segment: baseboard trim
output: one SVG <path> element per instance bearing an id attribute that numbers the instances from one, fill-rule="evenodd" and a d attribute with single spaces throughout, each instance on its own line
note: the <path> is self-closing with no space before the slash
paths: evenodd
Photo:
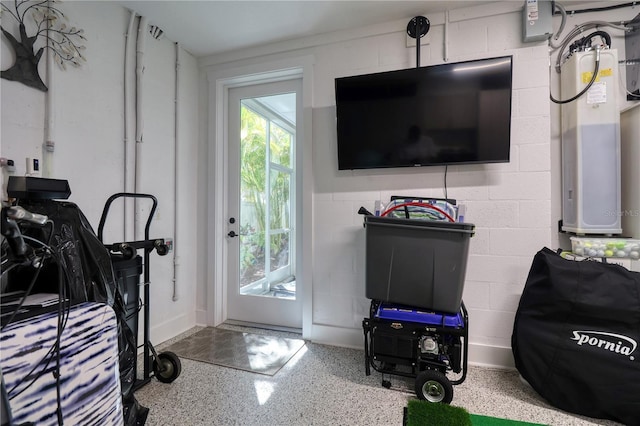
<path id="1" fill-rule="evenodd" d="M 201 326 L 208 326 L 213 325 L 208 323 L 208 314 L 206 310 L 196 310 L 196 325 Z"/>
<path id="2" fill-rule="evenodd" d="M 506 369 L 511 370 L 515 369 L 515 363 L 513 358 L 512 349 L 509 347 L 504 347 L 492 346 L 470 342 L 469 347 L 469 355 L 468 364 L 490 368 Z"/>
<path id="3" fill-rule="evenodd" d="M 357 349 L 364 349 L 364 336 L 363 331 L 351 328 L 347 328 L 318 324 L 312 324 L 311 335 L 311 341 L 315 343 Z"/>
<path id="4" fill-rule="evenodd" d="M 193 318 L 190 320 L 188 315 L 182 314 L 154 326 L 150 330 L 150 337 L 152 345 L 158 345 L 190 329 L 195 326 L 195 322 Z M 143 335 L 139 334 L 140 338 L 137 345 L 141 345 L 143 342 Z"/>

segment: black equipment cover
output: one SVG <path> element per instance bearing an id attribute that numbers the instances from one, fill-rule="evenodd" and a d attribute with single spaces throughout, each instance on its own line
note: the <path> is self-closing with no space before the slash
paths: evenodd
<path id="1" fill-rule="evenodd" d="M 125 425 L 130 426 L 145 425 L 148 409 L 138 404 L 134 396 L 135 370 L 137 359 L 136 339 L 126 321 L 125 306 L 122 293 L 114 276 L 110 254 L 106 247 L 100 242 L 84 214 L 74 203 L 54 200 L 30 200 L 21 200 L 20 205 L 31 212 L 46 215 L 53 221 L 55 226 L 51 234 L 48 227 L 26 227 L 22 233 L 42 241 L 51 241 L 50 245 L 60 254 L 60 261 L 66 271 L 68 279 L 68 299 L 73 304 L 83 302 L 94 302 L 105 303 L 113 308 L 118 319 L 118 340 L 120 377 Z M 57 265 L 47 264 L 42 270 L 35 285 L 33 292 L 58 293 L 58 280 Z M 32 275 L 32 269 L 15 268 L 11 273 L 10 284 L 6 291 L 24 290 L 21 283 L 29 282 L 29 278 L 21 278 L 22 274 Z"/>
<path id="2" fill-rule="evenodd" d="M 512 349 L 517 369 L 526 381 L 551 404 L 563 410 L 590 417 L 616 420 L 627 425 L 640 425 L 640 292 L 640 273 L 630 271 L 618 265 L 593 261 L 578 261 L 566 259 L 544 247 L 534 258 L 516 314 L 512 338 Z"/>

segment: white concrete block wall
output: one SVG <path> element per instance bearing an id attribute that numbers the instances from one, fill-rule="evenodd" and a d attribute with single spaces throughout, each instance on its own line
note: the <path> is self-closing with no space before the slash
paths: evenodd
<path id="1" fill-rule="evenodd" d="M 476 235 L 471 239 L 464 298 L 471 315 L 471 362 L 510 366 L 509 344 L 514 312 L 534 253 L 545 244 L 557 245 L 556 229 L 559 209 L 558 109 L 550 108 L 549 95 L 548 50 L 545 43 L 521 44 L 519 2 L 500 2 L 493 5 L 450 11 L 448 32 L 444 32 L 444 14 L 433 15 L 428 45 L 421 47 L 422 66 L 445 62 L 444 41 L 449 62 L 505 55 L 514 56 L 511 162 L 502 164 L 448 167 L 448 195 L 468 205 L 467 220 L 476 224 Z M 314 56 L 313 99 L 304 101 L 313 107 L 313 323 L 322 329 L 325 342 L 361 347 L 360 319 L 368 313 L 368 301 L 364 296 L 364 231 L 357 210 L 361 205 L 373 210 L 374 201 L 394 194 L 443 197 L 444 167 L 349 172 L 337 170 L 334 85 L 335 77 L 415 67 L 415 48 L 406 48 L 406 21 L 318 37 L 316 45 L 285 43 L 226 55 L 245 64 L 304 54 Z M 70 18 L 88 31 L 88 66 L 59 75 L 57 109 L 60 146 L 56 153 L 55 177 L 71 179 L 74 200 L 85 208 L 93 224 L 97 220 L 104 198 L 120 188 L 121 163 L 122 108 L 118 97 L 122 90 L 120 71 L 128 15 L 122 7 L 105 2 L 73 2 L 63 4 Z M 161 341 L 194 323 L 196 306 L 204 319 L 206 303 L 195 304 L 195 283 L 200 280 L 197 293 L 203 299 L 211 294 L 204 279 L 207 259 L 197 255 L 195 248 L 205 249 L 206 201 L 198 201 L 191 189 L 196 185 L 201 199 L 207 195 L 204 170 L 208 138 L 198 138 L 198 130 L 207 129 L 208 113 L 202 111 L 208 102 L 197 103 L 199 89 L 195 59 L 184 53 L 182 71 L 184 80 L 183 147 L 180 205 L 187 206 L 182 217 L 181 300 L 176 303 L 168 300 L 171 276 L 160 276 L 152 293 L 153 325 Z M 165 139 L 168 106 L 173 100 L 171 73 L 165 62 L 172 55 L 171 42 L 165 39 L 149 47 L 151 65 L 149 89 L 160 96 L 150 98 L 146 124 L 147 142 L 161 144 L 150 151 L 145 180 L 149 192 L 157 192 L 163 209 L 158 220 L 165 224 L 172 220 L 173 196 L 164 175 L 173 159 Z M 2 156 L 17 158 L 18 173 L 24 173 L 23 157 L 39 155 L 43 135 L 44 95 L 16 83 L 2 80 Z M 626 20 L 633 18 L 628 9 L 573 17 L 568 25 L 593 19 Z M 10 60 L 3 37 L 2 68 L 6 69 Z M 613 47 L 623 48 L 622 37 L 616 36 Z M 226 67 L 212 58 L 201 61 Z M 153 230 L 162 234 L 164 225 Z"/>
<path id="2" fill-rule="evenodd" d="M 178 300 L 173 302 L 173 255 L 161 257 L 153 253 L 150 260 L 151 282 L 151 336 L 154 343 L 159 343 L 195 325 L 195 298 L 198 257 L 194 253 L 199 236 L 197 223 L 198 201 L 194 193 L 198 168 L 198 72 L 195 58 L 183 50 L 181 55 L 180 112 L 179 197 L 175 200 L 173 192 L 173 166 L 175 45 L 170 39 L 155 40 L 149 37 L 147 42 L 144 90 L 146 95 L 143 113 L 145 122 L 144 155 L 141 191 L 156 196 L 159 204 L 150 232 L 150 238 L 174 238 L 181 254 L 177 274 Z M 68 180 L 72 191 L 70 200 L 78 205 L 96 231 L 105 201 L 114 193 L 123 191 L 124 171 L 124 91 L 123 87 L 125 35 L 130 13 L 120 5 L 107 2 L 76 1 L 60 4 L 70 24 L 85 29 L 87 62 L 80 68 L 68 67 L 68 71 L 54 70 L 53 90 L 55 94 L 54 108 L 56 145 L 52 162 L 53 178 Z M 16 175 L 25 175 L 25 157 L 42 158 L 42 146 L 44 138 L 44 93 L 15 82 L 1 79 L 1 156 L 16 160 Z M 122 207 L 114 201 L 105 230 L 105 242 L 123 241 Z M 7 69 L 13 61 L 10 46 L 2 35 L 2 69 Z M 177 239 L 173 227 L 175 201 L 179 206 L 181 220 Z M 10 17 L 3 16 L 3 27 L 12 30 Z M 41 77 L 45 75 L 44 56 L 40 63 Z"/>
<path id="3" fill-rule="evenodd" d="M 550 242 L 550 117 L 548 95 L 548 60 L 546 46 L 521 45 L 519 13 L 510 12 L 450 23 L 449 31 L 449 62 L 505 55 L 514 56 L 511 163 L 505 164 L 453 166 L 447 170 L 447 195 L 467 204 L 467 221 L 476 224 L 476 235 L 471 240 L 464 297 L 471 316 L 471 342 L 475 345 L 487 345 L 501 352 L 494 360 L 503 360 L 505 351 L 509 350 L 513 319 L 531 260 L 536 252 Z M 415 50 L 403 48 L 397 33 L 325 45 L 314 50 L 316 64 L 314 82 L 314 158 L 315 187 L 314 210 L 313 322 L 317 324 L 338 327 L 352 327 L 359 332 L 361 316 L 367 314 L 368 301 L 364 295 L 364 231 L 361 218 L 352 216 L 361 204 L 372 211 L 376 199 L 388 200 L 389 195 L 444 196 L 444 167 L 422 168 L 418 170 L 337 171 L 335 136 L 334 81 L 336 77 L 405 68 L 415 65 Z M 430 45 L 423 46 L 422 65 L 442 63 L 444 27 L 436 24 L 430 30 Z M 492 363 L 483 356 L 477 362 Z M 328 220 L 328 212 L 336 214 Z"/>

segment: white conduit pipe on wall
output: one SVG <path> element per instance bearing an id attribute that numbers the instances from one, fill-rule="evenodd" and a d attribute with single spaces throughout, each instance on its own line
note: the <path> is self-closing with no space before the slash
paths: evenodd
<path id="1" fill-rule="evenodd" d="M 443 58 L 444 62 L 448 62 L 449 58 L 448 53 L 448 45 L 449 41 L 448 37 L 449 29 L 449 11 L 447 10 L 445 11 L 444 30 L 444 35 L 443 39 L 444 43 L 443 48 L 443 53 L 444 51 Z"/>
<path id="2" fill-rule="evenodd" d="M 124 65 L 124 141 L 124 169 L 123 192 L 133 192 L 132 186 L 131 171 L 129 165 L 132 155 L 130 155 L 131 148 L 129 140 L 129 129 L 131 112 L 129 106 L 132 102 L 131 88 L 134 86 L 134 82 L 130 79 L 134 76 L 129 71 L 129 65 L 130 59 L 133 54 L 134 40 L 134 32 L 133 28 L 137 12 L 131 11 L 130 19 L 126 35 Z M 130 241 L 134 239 L 134 219 L 133 203 L 129 198 L 124 198 L 123 215 L 124 219 L 123 228 L 123 241 Z"/>
<path id="3" fill-rule="evenodd" d="M 177 286 L 177 273 L 179 264 L 178 247 L 179 205 L 178 201 L 179 189 L 178 183 L 179 159 L 179 92 L 180 75 L 179 73 L 180 67 L 180 47 L 179 43 L 175 43 L 175 97 L 174 106 L 175 110 L 174 125 L 174 224 L 173 228 L 174 232 L 173 251 L 173 293 L 172 300 L 176 302 L 179 298 Z"/>
<path id="4" fill-rule="evenodd" d="M 53 175 L 53 154 L 55 147 L 55 115 L 54 111 L 55 105 L 55 88 L 53 76 L 54 64 L 54 53 L 52 48 L 48 48 L 46 56 L 46 83 L 48 90 L 45 96 L 45 110 L 44 137 L 42 153 L 42 176 L 50 179 Z M 47 21 L 47 37 L 49 37 L 48 31 L 51 26 L 51 21 Z M 48 39 L 47 44 L 51 47 L 52 40 Z"/>
<path id="5" fill-rule="evenodd" d="M 144 54 L 146 45 L 147 25 L 148 19 L 141 16 L 138 28 L 138 32 L 136 56 L 136 136 L 134 193 L 140 193 L 142 170 L 142 149 L 144 124 L 143 115 L 143 86 L 144 64 Z M 142 234 L 144 228 L 144 223 L 138 223 L 142 220 L 141 209 L 142 203 L 138 203 L 136 198 L 135 205 L 134 232 L 136 240 L 141 240 L 145 237 Z"/>

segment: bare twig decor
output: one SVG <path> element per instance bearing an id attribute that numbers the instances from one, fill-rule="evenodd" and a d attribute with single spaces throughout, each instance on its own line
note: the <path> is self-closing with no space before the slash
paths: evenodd
<path id="1" fill-rule="evenodd" d="M 61 0 L 43 0 L 39 1 L 25 0 L 14 0 L 14 5 L 12 9 L 1 3 L 1 12 L 14 18 L 19 25 L 20 40 L 16 39 L 12 34 L 0 26 L 2 32 L 13 48 L 16 56 L 15 62 L 9 69 L 2 71 L 0 76 L 6 79 L 20 82 L 28 86 L 44 91 L 48 90 L 39 75 L 38 65 L 45 49 L 50 49 L 56 62 L 62 69 L 66 69 L 66 64 L 69 63 L 73 66 L 78 67 L 86 60 L 82 53 L 85 48 L 82 42 L 86 40 L 81 29 L 74 27 L 69 28 L 65 22 L 67 18 L 57 6 Z M 31 37 L 27 33 L 26 16 L 31 17 L 36 32 Z M 47 44 L 35 51 L 35 45 L 40 38 Z"/>

